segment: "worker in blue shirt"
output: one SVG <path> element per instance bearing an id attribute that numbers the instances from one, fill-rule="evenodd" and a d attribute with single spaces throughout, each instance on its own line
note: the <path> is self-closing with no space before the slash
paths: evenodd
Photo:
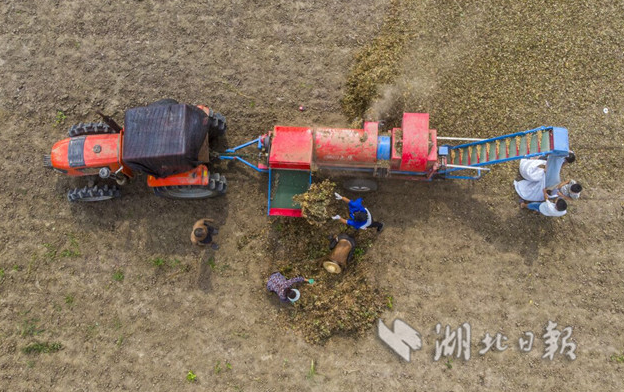
<path id="1" fill-rule="evenodd" d="M 382 232 L 384 225 L 383 223 L 374 221 L 372 216 L 367 208 L 363 207 L 361 197 L 353 201 L 335 192 L 335 196 L 337 200 L 341 200 L 348 204 L 349 210 L 349 215 L 350 219 L 345 219 L 338 215 L 333 216 L 332 219 L 337 220 L 358 230 L 370 228 L 376 228 L 378 232 Z"/>

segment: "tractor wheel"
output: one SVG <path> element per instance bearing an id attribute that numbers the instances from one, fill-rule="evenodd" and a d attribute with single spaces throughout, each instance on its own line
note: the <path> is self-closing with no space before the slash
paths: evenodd
<path id="1" fill-rule="evenodd" d="M 354 178 L 348 180 L 343 183 L 344 188 L 353 192 L 365 193 L 366 192 L 376 191 L 378 187 L 376 181 L 369 179 L 358 178 Z"/>
<path id="2" fill-rule="evenodd" d="M 75 137 L 85 135 L 91 135 L 104 134 L 115 133 L 117 132 L 107 124 L 101 122 L 97 123 L 85 123 L 87 124 L 80 123 L 69 128 L 68 133 L 69 137 Z"/>
<path id="3" fill-rule="evenodd" d="M 75 202 L 79 201 L 84 202 L 91 202 L 107 200 L 119 197 L 121 196 L 119 189 L 115 186 L 110 187 L 106 185 L 99 187 L 96 185 L 92 187 L 76 188 L 68 192 L 67 197 L 70 202 Z"/>
<path id="4" fill-rule="evenodd" d="M 162 99 L 154 102 L 148 105 L 148 107 L 160 106 L 171 105 L 177 105 L 178 103 L 178 101 L 174 99 L 168 98 L 164 99 Z"/>
<path id="5" fill-rule="evenodd" d="M 210 117 L 209 134 L 209 138 L 213 140 L 217 138 L 225 135 L 227 129 L 226 118 L 222 114 L 218 113 L 214 113 L 214 115 Z"/>
<path id="6" fill-rule="evenodd" d="M 227 185 L 225 177 L 216 173 L 210 175 L 210 180 L 208 185 L 204 186 L 195 185 L 181 186 L 173 186 L 155 187 L 153 188 L 154 192 L 157 196 L 175 199 L 200 199 L 217 197 L 226 193 Z"/>

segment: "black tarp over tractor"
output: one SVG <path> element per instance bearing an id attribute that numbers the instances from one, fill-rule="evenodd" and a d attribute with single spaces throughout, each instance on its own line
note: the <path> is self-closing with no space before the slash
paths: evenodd
<path id="1" fill-rule="evenodd" d="M 123 160 L 133 171 L 142 172 L 158 177 L 164 177 L 193 169 L 200 163 L 208 161 L 208 135 L 210 119 L 206 113 L 194 106 L 182 104 L 171 104 L 133 108 L 126 111 L 124 126 L 123 151 Z"/>

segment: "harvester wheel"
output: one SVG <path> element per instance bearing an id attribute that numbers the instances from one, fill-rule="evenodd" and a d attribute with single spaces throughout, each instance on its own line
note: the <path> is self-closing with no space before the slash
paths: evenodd
<path id="1" fill-rule="evenodd" d="M 168 98 L 164 99 L 162 99 L 154 102 L 148 105 L 148 107 L 158 106 L 171 105 L 177 105 L 178 103 L 178 101 L 174 99 Z"/>
<path id="2" fill-rule="evenodd" d="M 354 178 L 348 180 L 343 183 L 344 188 L 353 192 L 365 193 L 366 192 L 377 191 L 377 184 L 374 180 L 361 178 Z"/>
<path id="3" fill-rule="evenodd" d="M 216 197 L 226 193 L 227 185 L 225 177 L 216 173 L 210 175 L 210 180 L 208 185 L 204 186 L 195 185 L 183 186 L 172 186 L 154 187 L 153 190 L 157 196 L 175 199 L 199 199 Z"/>
<path id="4" fill-rule="evenodd" d="M 119 197 L 121 196 L 119 189 L 115 186 L 110 187 L 107 185 L 100 187 L 96 185 L 91 187 L 76 188 L 69 191 L 67 197 L 70 202 L 75 202 L 79 201 L 84 202 L 90 202 L 107 200 Z"/>
<path id="5" fill-rule="evenodd" d="M 73 137 L 85 135 L 91 135 L 104 134 L 115 133 L 117 132 L 107 124 L 100 122 L 96 123 L 85 123 L 87 124 L 80 123 L 76 125 L 71 126 L 68 131 L 69 137 Z"/>

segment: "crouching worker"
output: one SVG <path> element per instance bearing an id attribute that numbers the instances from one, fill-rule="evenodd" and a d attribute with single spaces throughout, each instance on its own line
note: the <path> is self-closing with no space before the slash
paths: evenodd
<path id="1" fill-rule="evenodd" d="M 561 197 L 567 201 L 578 200 L 580 196 L 580 193 L 583 189 L 581 185 L 574 180 L 569 180 L 556 185 L 549 193 L 550 197 Z"/>
<path id="2" fill-rule="evenodd" d="M 544 194 L 545 202 L 532 202 L 528 203 L 522 202 L 520 204 L 521 208 L 526 208 L 540 213 L 545 216 L 559 217 L 565 215 L 567 212 L 567 202 L 562 198 L 558 198 L 553 202 L 548 199 L 548 195 L 545 189 Z"/>
<path id="3" fill-rule="evenodd" d="M 213 250 L 220 248 L 217 244 L 213 242 L 213 235 L 218 235 L 218 229 L 209 224 L 214 222 L 210 219 L 201 219 L 196 222 L 193 227 L 191 235 L 191 242 L 196 245 L 203 246 L 210 245 Z"/>
<path id="4" fill-rule="evenodd" d="M 352 258 L 356 243 L 353 238 L 345 234 L 340 234 L 336 236 L 330 236 L 330 248 L 332 251 L 327 260 L 323 262 L 323 266 L 326 271 L 337 274 L 342 272 L 346 268 L 348 263 Z"/>
<path id="5" fill-rule="evenodd" d="M 292 288 L 293 285 L 304 282 L 307 280 L 300 276 L 287 280 L 280 272 L 274 272 L 269 278 L 267 284 L 267 289 L 271 292 L 276 293 L 282 302 L 289 302 L 293 303 L 300 299 L 300 294 L 299 290 Z M 311 278 L 308 282 L 312 283 L 314 282 Z"/>
<path id="6" fill-rule="evenodd" d="M 338 215 L 333 216 L 332 219 L 337 220 L 356 229 L 376 228 L 378 233 L 383 230 L 384 225 L 383 223 L 374 221 L 368 209 L 363 207 L 361 197 L 353 201 L 335 192 L 335 197 L 337 200 L 341 200 L 348 204 L 350 219 L 347 220 Z"/>

